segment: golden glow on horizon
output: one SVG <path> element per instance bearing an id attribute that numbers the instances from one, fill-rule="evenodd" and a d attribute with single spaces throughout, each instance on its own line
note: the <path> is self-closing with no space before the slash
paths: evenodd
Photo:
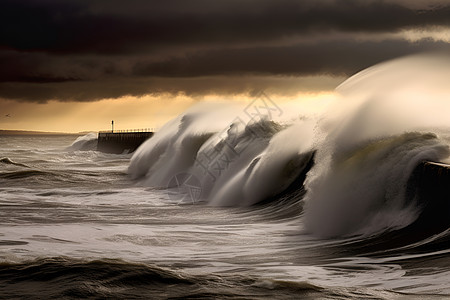
<path id="1" fill-rule="evenodd" d="M 108 99 L 92 102 L 66 102 L 50 101 L 45 104 L 18 102 L 7 100 L 0 100 L 0 129 L 7 130 L 23 130 L 74 133 L 88 131 L 110 130 L 111 119 L 115 121 L 115 130 L 128 129 L 153 128 L 158 129 L 168 121 L 181 113 L 194 104 L 200 102 L 222 102 L 226 101 L 245 104 L 256 99 L 244 94 L 232 96 L 209 95 L 199 98 L 195 98 L 187 96 L 151 96 L 135 97 L 129 96 L 116 99 Z M 322 92 L 318 93 L 300 93 L 293 97 L 274 95 L 267 95 L 278 104 L 291 101 L 308 101 L 312 107 L 323 105 L 322 99 L 327 97 L 332 92 Z"/>
<path id="2" fill-rule="evenodd" d="M 0 129 L 7 130 L 23 130 L 77 133 L 75 132 L 107 130 L 110 128 L 111 120 L 115 121 L 116 130 L 124 129 L 157 128 L 161 126 L 168 120 L 174 117 L 191 105 L 195 101 L 191 98 L 185 97 L 172 97 L 168 99 L 161 97 L 145 96 L 143 97 L 124 97 L 117 99 L 108 99 L 92 102 L 66 102 L 50 101 L 45 104 L 18 102 L 7 100 L 0 100 Z M 7 113 L 11 117 L 6 117 Z"/>
<path id="3" fill-rule="evenodd" d="M 417 42 L 423 39 L 430 39 L 436 42 L 441 41 L 446 43 L 450 42 L 450 31 L 449 27 L 437 26 L 421 29 L 410 29 L 401 31 L 399 34 L 409 41 L 413 42 Z"/>

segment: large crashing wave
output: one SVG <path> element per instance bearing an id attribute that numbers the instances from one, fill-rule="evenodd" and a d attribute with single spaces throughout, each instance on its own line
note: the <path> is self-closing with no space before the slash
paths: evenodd
<path id="1" fill-rule="evenodd" d="M 198 178 L 202 191 L 202 200 L 214 205 L 229 206 L 246 206 L 255 204 L 280 194 L 298 178 L 308 171 L 305 184 L 306 195 L 299 204 L 304 207 L 302 216 L 309 231 L 322 236 L 332 236 L 358 233 L 367 234 L 406 226 L 415 220 L 420 212 L 421 206 L 413 196 L 407 195 L 407 183 L 415 167 L 423 161 L 442 161 L 449 156 L 447 137 L 450 126 L 450 102 L 448 98 L 450 90 L 445 81 L 450 75 L 450 58 L 442 55 L 417 55 L 374 66 L 356 75 L 337 88 L 336 93 L 325 110 L 310 112 L 300 102 L 296 107 L 296 117 L 292 117 L 292 104 L 278 104 L 279 111 L 290 111 L 289 115 L 273 116 L 270 112 L 245 119 L 242 115 L 243 108 L 199 104 L 171 121 L 135 152 L 129 167 L 129 174 L 146 186 L 170 188 L 174 175 L 188 173 Z M 308 170 L 312 156 L 315 162 L 312 169 Z"/>
<path id="2" fill-rule="evenodd" d="M 328 126 L 325 137 L 317 149 L 316 164 L 309 174 L 306 182 L 305 217 L 307 228 L 317 234 L 324 236 L 332 236 L 350 233 L 371 233 L 393 228 L 400 228 L 409 224 L 417 218 L 422 206 L 406 196 L 407 182 L 416 166 L 423 161 L 442 161 L 449 156 L 448 141 L 444 140 L 450 131 L 450 118 L 444 114 L 450 113 L 450 88 L 444 81 L 450 74 L 450 57 L 439 55 L 418 55 L 395 60 L 372 67 L 352 77 L 336 89 L 339 100 L 332 105 L 327 113 L 333 113 L 336 122 L 329 124 L 326 117 L 323 126 Z"/>
<path id="3" fill-rule="evenodd" d="M 311 156 L 314 122 L 302 120 L 288 126 L 263 117 L 245 122 L 237 116 L 242 108 L 234 108 L 225 112 L 218 107 L 199 105 L 168 123 L 153 137 L 147 141 L 137 150 L 130 163 L 129 172 L 133 178 L 137 179 L 147 186 L 160 187 L 170 187 L 171 179 L 178 174 L 184 172 L 192 174 L 201 181 L 202 199 L 212 204 L 226 206 L 255 204 L 281 191 L 293 181 L 306 165 Z"/>
<path id="4" fill-rule="evenodd" d="M 440 142 L 435 134 L 427 133 L 409 132 L 401 135 L 382 138 L 365 142 L 349 152 L 334 151 L 329 157 L 324 157 L 319 154 L 317 163 L 310 173 L 306 185 L 308 192 L 305 198 L 305 218 L 307 227 L 313 232 L 325 236 L 333 236 L 343 234 L 348 232 L 355 233 L 377 232 L 392 228 L 401 228 L 411 223 L 418 216 L 420 207 L 415 198 L 407 194 L 408 181 L 413 171 L 419 163 L 426 160 L 433 161 L 439 161 L 449 155 L 448 146 Z"/>

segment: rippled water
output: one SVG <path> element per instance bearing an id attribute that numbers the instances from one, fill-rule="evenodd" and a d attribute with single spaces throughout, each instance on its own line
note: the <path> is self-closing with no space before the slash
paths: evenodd
<path id="1" fill-rule="evenodd" d="M 116 155 L 90 151 L 78 151 L 68 148 L 74 140 L 75 136 L 0 136 L 0 270 L 0 296 L 5 298 L 24 297 L 38 298 L 105 297 L 140 298 L 224 298 L 228 297 L 250 299 L 269 298 L 342 299 L 352 298 L 375 299 L 414 299 L 450 297 L 450 263 L 449 230 L 419 239 L 405 238 L 415 235 L 410 229 L 373 236 L 322 239 L 305 232 L 301 205 L 298 199 L 284 198 L 274 202 L 250 207 L 214 207 L 200 203 L 179 203 L 164 189 L 153 189 L 140 186 L 126 174 L 131 155 Z"/>

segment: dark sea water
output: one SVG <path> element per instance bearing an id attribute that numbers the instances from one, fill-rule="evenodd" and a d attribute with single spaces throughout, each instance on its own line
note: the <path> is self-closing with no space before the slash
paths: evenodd
<path id="1" fill-rule="evenodd" d="M 368 236 L 357 235 L 338 238 L 321 238 L 304 231 L 301 200 L 304 194 L 300 191 L 268 203 L 247 207 L 224 207 L 210 206 L 203 202 L 190 203 L 177 201 L 166 189 L 153 189 L 138 185 L 127 173 L 131 154 L 113 155 L 90 150 L 80 151 L 69 147 L 74 140 L 74 136 L 0 136 L 0 150 L 2 161 L 0 165 L 0 299 L 54 299 L 91 298 L 163 299 L 172 298 L 210 299 L 215 298 L 261 299 L 444 299 L 450 296 L 450 249 L 448 228 L 430 235 L 415 238 L 415 232 L 407 228 L 402 230 Z"/>
<path id="2" fill-rule="evenodd" d="M 450 168 L 428 162 L 450 163 L 450 57 L 424 55 L 401 59 L 369 68 L 344 82 L 330 99 L 279 104 L 263 93 L 244 107 L 203 102 L 193 107 L 169 122 L 132 154 L 109 154 L 96 151 L 97 135 L 90 134 L 76 139 L 72 136 L 0 136 L 0 298 L 7 299 L 274 299 L 450 299 Z"/>

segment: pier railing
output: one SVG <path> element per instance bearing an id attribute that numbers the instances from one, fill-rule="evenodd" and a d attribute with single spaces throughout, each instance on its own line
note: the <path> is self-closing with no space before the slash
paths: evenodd
<path id="1" fill-rule="evenodd" d="M 117 130 L 107 130 L 99 131 L 99 133 L 134 133 L 151 132 L 155 132 L 155 128 L 145 128 L 141 129 L 135 129 Z"/>

